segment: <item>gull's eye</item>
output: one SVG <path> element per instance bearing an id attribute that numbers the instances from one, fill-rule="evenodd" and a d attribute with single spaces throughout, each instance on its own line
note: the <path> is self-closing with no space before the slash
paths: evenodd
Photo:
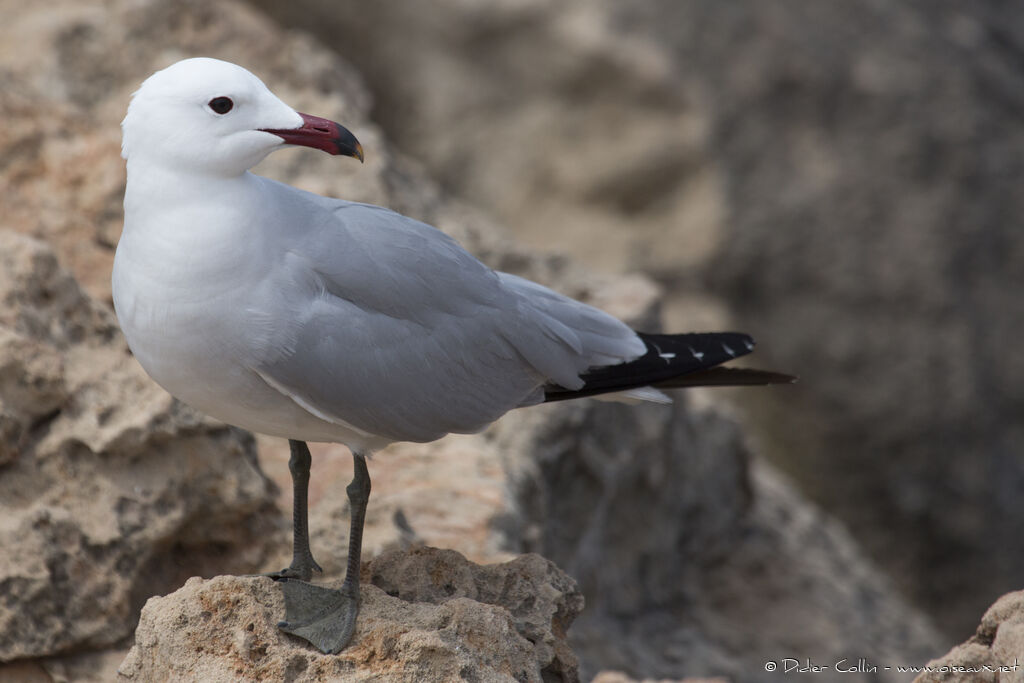
<path id="1" fill-rule="evenodd" d="M 233 102 L 230 98 L 221 96 L 212 99 L 208 104 L 209 108 L 216 113 L 220 115 L 228 113 L 233 107 Z"/>

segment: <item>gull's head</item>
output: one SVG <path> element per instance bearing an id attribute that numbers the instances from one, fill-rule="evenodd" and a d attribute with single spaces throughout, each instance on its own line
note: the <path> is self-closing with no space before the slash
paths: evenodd
<path id="1" fill-rule="evenodd" d="M 252 73 L 234 64 L 210 58 L 194 58 L 180 61 L 150 76 L 134 95 L 122 124 L 123 135 L 122 156 L 130 161 L 138 160 L 195 173 L 208 173 L 226 176 L 239 175 L 261 161 L 267 154 L 285 145 L 302 145 L 363 160 L 362 149 L 355 137 L 345 128 L 334 122 L 297 112 L 279 99 Z"/>

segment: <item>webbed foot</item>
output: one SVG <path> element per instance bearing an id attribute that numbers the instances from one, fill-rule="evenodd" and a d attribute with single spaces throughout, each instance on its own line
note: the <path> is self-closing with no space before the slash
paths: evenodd
<path id="1" fill-rule="evenodd" d="M 285 604 L 285 620 L 277 624 L 282 631 L 306 640 L 326 654 L 336 654 L 347 646 L 353 635 L 359 609 L 358 600 L 358 587 L 354 592 L 347 582 L 339 589 L 331 589 L 285 577 L 281 581 Z"/>

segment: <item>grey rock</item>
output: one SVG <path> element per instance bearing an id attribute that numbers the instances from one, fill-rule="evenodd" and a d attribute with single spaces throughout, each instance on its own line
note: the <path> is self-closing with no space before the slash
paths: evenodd
<path id="1" fill-rule="evenodd" d="M 1018 4 L 999 2 L 732 2 L 667 0 L 467 3 L 460 0 L 353 2 L 300 0 L 298 5 L 252 0 L 287 25 L 304 25 L 361 69 L 377 100 L 376 117 L 398 146 L 416 156 L 446 187 L 478 204 L 537 246 L 563 248 L 601 267 L 640 267 L 669 287 L 669 318 L 680 325 L 695 322 L 689 302 L 699 289 L 724 298 L 736 321 L 762 341 L 761 361 L 805 378 L 781 405 L 768 396 L 745 397 L 767 449 L 813 498 L 847 522 L 872 556 L 918 604 L 928 607 L 950 633 L 966 632 L 994 597 L 1017 586 L 1024 567 L 1024 509 L 1017 503 L 1024 481 L 1024 434 L 1019 417 L 1024 399 L 1024 356 L 1014 343 L 1024 336 L 1018 293 L 1024 289 L 1024 239 L 1019 227 L 1024 136 L 1018 123 L 1024 108 L 1020 56 L 1024 50 L 1024 13 Z"/>
<path id="2" fill-rule="evenodd" d="M 492 454 L 508 445 L 516 510 L 502 523 L 515 548 L 543 548 L 572 566 L 594 601 L 593 618 L 579 623 L 581 651 L 592 671 L 606 664 L 641 677 L 640 666 L 677 678 L 684 657 L 698 670 L 734 672 L 779 641 L 770 635 L 779 609 L 796 625 L 787 647 L 833 653 L 838 643 L 870 641 L 843 620 L 892 639 L 871 651 L 917 653 L 933 638 L 918 616 L 895 597 L 841 532 L 789 489 L 755 466 L 752 480 L 740 436 L 716 409 L 613 408 L 598 406 L 537 408 L 507 422 L 520 439 L 472 437 L 422 449 L 439 458 L 451 454 L 465 470 L 479 468 L 494 487 Z M 48 238 L 92 295 L 105 300 L 112 246 L 117 238 L 122 177 L 116 126 L 132 89 L 150 72 L 181 57 L 206 53 L 248 65 L 298 108 L 349 123 L 371 153 L 363 167 L 297 151 L 272 156 L 260 171 L 314 191 L 386 204 L 446 229 L 489 263 L 597 302 L 646 328 L 658 325 L 658 290 L 642 277 L 623 284 L 586 273 L 569 258 L 536 256 L 504 239 L 481 213 L 454 202 L 415 165 L 398 156 L 367 116 L 371 101 L 356 72 L 306 35 L 283 31 L 241 3 L 190 0 L 92 3 L 58 0 L 45 6 L 19 5 L 0 29 L 10 60 L 0 75 L 6 96 L 0 104 L 8 124 L 0 135 L 0 176 L 13 228 Z M 248 571 L 236 565 L 258 563 L 267 545 L 288 548 L 274 527 L 260 533 L 268 487 L 252 465 L 249 441 L 173 404 L 129 359 L 108 313 L 68 285 L 76 298 L 33 318 L 33 306 L 12 306 L 29 316 L 0 340 L 18 362 L 0 371 L 4 397 L 4 468 L 36 467 L 19 480 L 0 478 L 3 494 L 39 491 L 49 509 L 60 509 L 73 492 L 46 479 L 55 471 L 83 473 L 89 499 L 47 525 L 65 532 L 81 520 L 88 528 L 61 550 L 62 534 L 0 537 L 0 563 L 46 552 L 73 569 L 82 552 L 126 536 L 147 558 L 145 580 L 123 601 L 121 584 L 84 584 L 92 592 L 70 596 L 39 641 L 10 655 L 102 648 L 107 662 L 111 634 L 131 632 L 132 605 L 175 586 L 196 568 L 171 561 L 183 550 L 210 559 L 199 571 Z M 153 600 L 137 651 L 121 668 L 127 675 L 169 643 L 188 661 L 231 677 L 239 655 L 263 662 L 260 646 L 233 615 L 230 628 L 206 632 L 220 649 L 203 653 L 203 640 L 175 641 L 176 615 L 203 616 L 201 596 L 260 608 L 253 627 L 269 642 L 276 638 L 277 594 L 266 580 L 226 578 L 194 583 L 172 600 Z M 500 594 L 508 575 L 483 574 L 469 582 L 458 566 L 444 565 L 457 579 L 457 597 L 442 604 L 458 636 L 477 630 L 508 646 L 500 658 L 526 657 L 541 671 L 552 652 L 564 675 L 572 669 L 561 634 L 544 630 L 546 618 L 566 625 L 570 607 L 481 607 L 483 596 Z M 404 495 L 424 505 L 408 521 L 428 542 L 431 521 L 448 515 L 443 494 L 418 497 L 413 485 Z M 473 491 L 469 474 L 454 487 L 450 469 L 409 468 L 414 485 L 443 491 Z M 392 607 L 404 615 L 430 608 L 367 590 L 366 625 Z M 121 490 L 136 478 L 167 491 L 168 517 L 149 515 L 149 493 Z M 506 2 L 525 31 L 548 11 L 545 3 Z M 41 662 L 48 671 L 104 671 L 106 666 L 65 656 Z M 477 553 L 494 549 L 481 520 L 447 524 L 471 532 Z M 383 634 L 372 652 L 378 663 L 410 661 Z M 611 189 L 592 163 L 590 177 L 565 169 L 565 184 Z M 389 591 L 406 586 L 436 598 L 447 589 L 416 584 L 395 568 Z M 395 499 L 375 498 L 378 527 L 393 526 Z M 320 525 L 318 540 L 344 526 L 343 506 L 333 500 L 327 511 L 335 529 Z M 205 466 L 224 483 L 211 493 L 196 484 Z M 570 482 L 586 495 L 576 498 L 541 481 L 549 470 L 560 487 Z M 488 494 L 450 513 L 500 507 Z M 628 168 L 644 161 L 652 143 L 637 139 Z M 307 652 L 283 672 L 318 671 Z M 636 97 L 649 97 L 658 79 L 634 82 Z M 114 353 L 87 331 L 107 330 Z M 648 53 L 635 44 L 619 68 Z M 857 608 L 848 591 L 870 596 L 869 606 Z M 427 657 L 430 639 L 410 650 L 410 657 Z M 438 660 L 417 675 L 450 671 Z M 582 190 L 584 208 L 604 191 Z M 674 124 L 671 117 L 655 130 L 654 142 Z M 835 607 L 822 607 L 822 593 L 837 595 Z M 552 91 L 589 79 L 553 81 Z M 337 671 L 338 660 L 321 660 L 322 671 Z M 810 586 L 818 585 L 809 606 L 800 600 Z M 123 512 L 108 506 L 123 497 L 130 499 Z M 460 147 L 474 150 L 483 139 L 473 137 Z M 360 7 L 367 22 L 379 4 Z M 572 21 L 557 30 L 580 36 Z M 579 454 L 584 465 L 566 460 L 565 453 Z M 559 186 L 538 175 L 541 189 Z M 386 469 L 386 453 L 370 467 Z M 54 47 L 40 60 L 38 45 Z M 520 628 L 536 641 L 524 646 Z M 341 533 L 330 542 L 343 550 Z"/>
<path id="3" fill-rule="evenodd" d="M 765 663 L 789 657 L 825 662 L 861 657 L 891 665 L 923 663 L 944 644 L 929 621 L 904 600 L 840 525 L 804 500 L 770 466 L 752 457 L 737 426 L 713 406 L 695 407 L 680 399 L 672 406 L 627 406 L 597 403 L 557 406 L 504 420 L 497 435 L 508 460 L 514 523 L 507 525 L 511 546 L 545 554 L 578 580 L 588 605 L 569 635 L 586 679 L 604 668 L 640 677 L 720 676 L 741 681 L 774 681 L 778 675 L 765 671 Z M 905 681 L 894 669 L 872 680 Z"/>

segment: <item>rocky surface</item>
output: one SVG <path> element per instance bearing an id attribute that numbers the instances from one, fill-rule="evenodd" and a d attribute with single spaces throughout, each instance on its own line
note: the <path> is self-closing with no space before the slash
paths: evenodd
<path id="1" fill-rule="evenodd" d="M 1024 337 L 1017 295 L 1024 286 L 1024 238 L 1019 230 L 1024 135 L 1017 123 L 1024 108 L 1020 56 L 1024 50 L 1024 13 L 1019 5 L 992 0 L 823 3 L 815 0 L 781 3 L 658 0 L 470 3 L 457 0 L 354 2 L 252 0 L 287 25 L 306 27 L 361 69 L 378 103 L 373 115 L 401 148 L 417 156 L 444 185 L 490 211 L 532 244 L 565 249 L 602 268 L 642 268 L 670 287 L 669 325 L 694 329 L 721 323 L 692 307 L 709 289 L 727 299 L 737 323 L 761 340 L 760 362 L 790 370 L 804 378 L 782 405 L 751 391 L 745 401 L 758 417 L 764 444 L 815 499 L 840 516 L 899 584 L 959 638 L 998 594 L 1018 587 L 1024 568 L 1024 510 L 1017 503 L 1024 475 L 1024 434 L 1018 418 L 1024 397 L 1024 356 L 1007 341 Z"/>
<path id="2" fill-rule="evenodd" d="M 247 571 L 265 562 L 267 543 L 278 528 L 272 485 L 257 469 L 253 438 L 193 414 L 152 384 L 130 356 L 109 310 L 86 297 L 70 275 L 58 267 L 53 251 L 45 244 L 8 231 L 0 232 L 0 451 L 0 661 L 100 648 L 117 643 L 131 634 L 140 608 L 147 596 L 173 588 L 190 575 L 212 571 Z"/>
<path id="3" fill-rule="evenodd" d="M 607 671 L 599 674 L 593 679 L 591 683 L 728 683 L 727 679 L 719 678 L 697 678 L 675 679 L 657 679 L 647 678 L 638 680 L 618 671 Z"/>
<path id="4" fill-rule="evenodd" d="M 1 327 L 0 381 L 4 394 L 1 484 L 17 514 L 4 514 L 1 564 L 18 584 L 6 582 L 0 660 L 1 677 L 36 674 L 56 680 L 107 680 L 116 650 L 95 650 L 122 642 L 131 633 L 140 606 L 148 596 L 172 589 L 191 574 L 278 569 L 289 546 L 269 508 L 271 490 L 253 463 L 251 440 L 188 412 L 148 380 L 128 354 L 109 309 L 90 301 L 66 274 L 60 273 L 57 288 L 14 281 L 35 264 L 5 269 L 13 292 L 4 311 L 27 324 L 43 344 L 17 328 Z M 103 4 L 60 2 L 43 8 L 5 6 L 9 20 L 0 29 L 7 57 L 0 79 L 9 97 L 0 102 L 8 121 L 0 135 L 0 179 L 11 229 L 46 239 L 94 297 L 109 299 L 109 268 L 119 229 L 123 174 L 117 126 L 133 88 L 150 72 L 186 55 L 208 53 L 253 67 L 295 106 L 348 123 L 372 152 L 365 166 L 335 164 L 324 154 L 275 155 L 259 170 L 316 191 L 387 204 L 448 228 L 495 265 L 550 282 L 626 316 L 654 316 L 656 289 L 642 279 L 615 282 L 586 275 L 563 259 L 534 257 L 491 232 L 479 214 L 443 200 L 433 185 L 396 159 L 362 115 L 367 99 L 353 70 L 300 35 L 285 35 L 252 11 L 238 4 L 108 2 Z M 400 449 L 391 468 L 400 489 L 390 502 L 386 483 L 377 482 L 366 543 L 370 552 L 441 537 L 480 556 L 506 557 L 487 536 L 487 519 L 504 508 L 500 467 L 491 450 L 464 444 L 437 446 L 413 466 L 414 452 Z M 328 570 L 336 569 L 345 550 L 344 483 L 329 489 L 331 458 L 318 457 L 313 491 L 324 502 L 314 512 L 315 547 Z M 51 251 L 27 241 L 43 253 L 40 279 L 58 271 Z M 75 343 L 55 349 L 47 334 L 64 326 Z M 260 455 L 280 471 L 283 443 Z M 450 480 L 429 468 L 430 457 L 449 464 Z M 72 321 L 93 316 L 101 338 Z M 53 47 L 43 60 L 30 55 L 38 44 Z M 256 522 L 269 517 L 276 523 L 254 535 Z M 29 628 L 18 622 L 19 612 L 37 619 Z M 141 579 L 132 583 L 131 562 L 138 562 Z M 89 590 L 74 595 L 72 578 Z M 24 249 L 7 249 L 13 264 Z M 36 311 L 34 300 L 56 301 Z M 404 518 L 414 516 L 415 532 Z M 28 534 L 33 518 L 39 529 Z"/>
<path id="5" fill-rule="evenodd" d="M 254 536 L 246 526 L 269 516 L 270 489 L 253 464 L 251 440 L 184 410 L 148 380 L 127 353 L 109 309 L 90 301 L 66 274 L 59 272 L 57 287 L 24 281 L 40 261 L 39 280 L 58 272 L 52 252 L 35 242 L 24 242 L 44 255 L 4 271 L 13 292 L 7 301 L 11 317 L 27 320 L 42 343 L 4 325 L 0 375 L 4 399 L 0 445 L 4 491 L 19 491 L 1 502 L 20 509 L 4 517 L 1 563 L 18 583 L 0 584 L 7 592 L 26 591 L 4 605 L 0 661 L 20 660 L 0 668 L 0 677 L 37 675 L 55 680 L 109 680 L 111 659 L 120 660 L 117 650 L 95 650 L 122 642 L 131 633 L 140 605 L 148 596 L 172 589 L 190 575 L 275 569 L 283 566 L 288 545 L 278 523 Z M 0 30 L 9 58 L 0 77 L 7 96 L 0 103 L 7 120 L 0 141 L 5 163 L 0 172 L 10 228 L 46 239 L 94 297 L 109 298 L 109 268 L 119 229 L 123 174 L 117 125 L 132 90 L 150 72 L 188 54 L 210 54 L 251 66 L 295 106 L 347 122 L 372 152 L 365 166 L 335 164 L 325 155 L 295 153 L 273 157 L 259 170 L 316 191 L 387 204 L 448 228 L 495 265 L 552 283 L 624 316 L 654 316 L 656 289 L 643 279 L 612 281 L 586 275 L 563 259 L 535 257 L 484 229 L 489 224 L 476 213 L 443 200 L 433 185 L 396 159 L 362 115 L 367 99 L 353 71 L 300 35 L 281 36 L 272 25 L 242 5 L 190 3 L 65 3 L 42 8 L 5 7 L 9 20 Z M 366 543 L 370 552 L 436 539 L 488 559 L 508 557 L 488 535 L 487 520 L 503 508 L 501 465 L 479 437 L 465 437 L 420 453 L 398 447 L 395 460 L 371 465 L 384 479 L 376 484 Z M 315 469 L 314 546 L 328 571 L 338 568 L 345 549 L 344 473 L 332 490 L 331 462 L 349 460 L 320 452 Z M 101 340 L 85 324 L 72 327 L 66 355 L 46 334 L 92 315 Z M 263 449 L 263 462 L 281 471 L 282 443 Z M 127 572 L 138 561 L 141 580 L 108 573 L 112 564 Z M 30 56 L 36 44 L 54 47 L 43 60 Z M 29 628 L 17 622 L 19 612 L 37 619 Z M 72 578 L 90 590 L 71 596 Z M 24 249 L 12 247 L 5 252 L 15 264 Z M 37 310 L 29 305 L 37 299 L 57 302 Z M 25 532 L 33 512 L 40 531 Z M 71 566 L 71 578 L 48 573 Z M 127 496 L 120 489 L 130 482 L 138 487 Z M 153 519 L 153 504 L 165 517 Z M 48 464 L 37 468 L 36 453 Z"/>
<path id="6" fill-rule="evenodd" d="M 367 557 L 428 542 L 460 549 L 477 561 L 493 561 L 533 547 L 567 564 L 595 605 L 569 634 L 587 676 L 607 666 L 632 677 L 726 674 L 741 680 L 758 653 L 783 645 L 792 653 L 834 653 L 846 641 L 901 660 L 940 651 L 939 640 L 860 555 L 847 536 L 759 463 L 752 468 L 738 426 L 723 417 L 719 394 L 701 393 L 671 409 L 584 404 L 524 410 L 492 434 L 392 448 L 369 463 L 374 482 L 368 521 Z M 189 575 L 279 569 L 288 545 L 268 511 L 269 487 L 253 463 L 251 440 L 183 410 L 147 380 L 125 351 L 109 311 L 89 299 L 62 273 L 56 287 L 22 287 L 4 311 L 16 322 L 0 328 L 0 387 L 5 392 L 0 444 L 0 559 L 44 606 L 54 585 L 68 598 L 24 634 L 0 618 L 0 660 L 19 658 L 7 666 L 56 680 L 105 681 L 133 624 L 135 610 L 148 596 L 173 590 Z M 117 126 L 131 92 L 147 74 L 181 57 L 204 54 L 245 64 L 296 107 L 351 125 L 368 152 L 364 167 L 299 149 L 274 155 L 258 170 L 310 190 L 385 204 L 449 230 L 490 265 L 544 282 L 648 328 L 659 325 L 657 289 L 647 279 L 594 277 L 566 258 L 537 256 L 505 239 L 482 214 L 454 202 L 394 151 L 366 115 L 371 103 L 356 71 L 304 34 L 283 32 L 242 3 L 150 0 L 48 3 L 45 7 L 0 0 L 4 57 L 0 180 L 11 228 L 46 239 L 96 299 L 109 298 L 109 265 L 118 234 L 123 177 Z M 199 582 L 150 604 L 137 649 L 121 670 L 144 678 L 148 648 L 187 647 L 173 627 L 175 615 L 202 615 L 199 599 L 245 602 L 219 633 L 217 653 L 191 653 L 212 673 L 269 662 L 252 643 L 257 631 L 271 649 L 296 647 L 272 628 L 275 593 L 265 580 L 224 578 Z M 489 633 L 485 646 L 460 654 L 471 667 L 530 659 L 538 672 L 556 660 L 566 676 L 571 669 L 560 632 L 548 641 L 545 612 L 515 611 L 511 622 L 486 594 L 499 591 L 500 576 L 456 563 L 443 566 L 492 581 L 438 607 L 367 590 L 363 629 L 382 622 L 393 607 L 422 615 L 439 608 L 471 632 Z M 313 449 L 313 550 L 335 581 L 345 549 L 347 454 L 337 446 Z M 427 649 L 385 650 L 376 662 L 423 672 Z M 131 590 L 100 571 L 123 566 L 122 549 L 132 549 L 141 577 Z M 284 443 L 261 439 L 260 460 L 273 475 L 286 473 Z M 73 595 L 62 571 L 85 576 L 91 591 Z M 311 673 L 338 666 L 302 650 L 301 659 Z M 423 586 L 395 569 L 388 590 Z M 707 306 L 701 319 L 720 319 L 716 306 Z M 438 657 L 429 675 L 451 670 Z M 34 500 L 47 514 L 25 517 Z M 782 622 L 793 628 L 789 637 L 774 630 Z M 48 254 L 41 271 L 58 272 Z M 525 650 L 516 633 L 535 640 Z M 177 562 L 184 552 L 198 565 Z"/>
<path id="7" fill-rule="evenodd" d="M 1024 317 L 1014 293 L 1024 287 L 1024 237 L 1015 220 L 1024 207 L 1018 188 L 1024 177 L 1024 133 L 1019 125 L 1024 82 L 1017 58 L 1024 46 L 1024 15 L 1019 4 L 914 1 L 902 4 L 837 5 L 834 13 L 811 1 L 801 11 L 757 12 L 774 30 L 749 44 L 749 55 L 733 74 L 710 71 L 705 78 L 717 85 L 752 78 L 761 84 L 715 99 L 721 128 L 713 151 L 724 160 L 733 199 L 732 225 L 710 270 L 714 284 L 773 346 L 772 359 L 809 379 L 785 410 L 765 409 L 765 419 L 776 425 L 781 454 L 807 491 L 847 522 L 871 555 L 958 641 L 975 626 L 978 616 L 999 594 L 1020 588 L 1024 569 L 1024 511 L 1019 503 L 1024 474 L 1024 432 L 1019 416 L 1024 400 L 1024 355 L 1004 343 L 1024 335 Z M 733 17 L 720 17 L 722 31 L 743 26 Z"/>
<path id="8" fill-rule="evenodd" d="M 915 678 L 915 683 L 1019 683 L 1024 682 L 1024 590 L 1004 595 L 986 611 L 974 635 L 964 643 L 955 647 L 947 654 L 928 663 L 929 670 Z"/>
<path id="9" fill-rule="evenodd" d="M 569 634 L 586 679 L 604 667 L 638 677 L 719 676 L 738 681 L 776 681 L 778 675 L 765 671 L 765 663 L 788 657 L 833 663 L 845 658 L 867 657 L 884 665 L 920 664 L 933 656 L 940 639 L 930 624 L 898 596 L 890 581 L 872 567 L 846 530 L 808 504 L 771 468 L 754 459 L 734 423 L 697 394 L 693 402 L 680 399 L 672 406 L 635 407 L 601 403 L 554 406 L 509 416 L 496 431 L 508 464 L 515 513 L 508 531 L 514 543 L 552 559 L 578 580 L 588 605 Z M 871 681 L 905 681 L 900 673 L 882 671 Z"/>
<path id="10" fill-rule="evenodd" d="M 365 566 L 360 618 L 352 644 L 338 656 L 324 655 L 307 643 L 283 634 L 275 627 L 284 609 L 280 591 L 270 579 L 221 576 L 211 580 L 191 579 L 172 595 L 151 599 L 143 611 L 133 648 L 119 669 L 120 680 L 143 681 L 197 679 L 212 683 L 246 680 L 435 682 L 455 680 L 545 682 L 578 681 L 576 660 L 565 641 L 566 631 L 584 603 L 573 581 L 550 562 L 531 554 L 501 565 L 478 567 L 455 552 L 423 548 L 409 552 L 386 553 Z"/>

